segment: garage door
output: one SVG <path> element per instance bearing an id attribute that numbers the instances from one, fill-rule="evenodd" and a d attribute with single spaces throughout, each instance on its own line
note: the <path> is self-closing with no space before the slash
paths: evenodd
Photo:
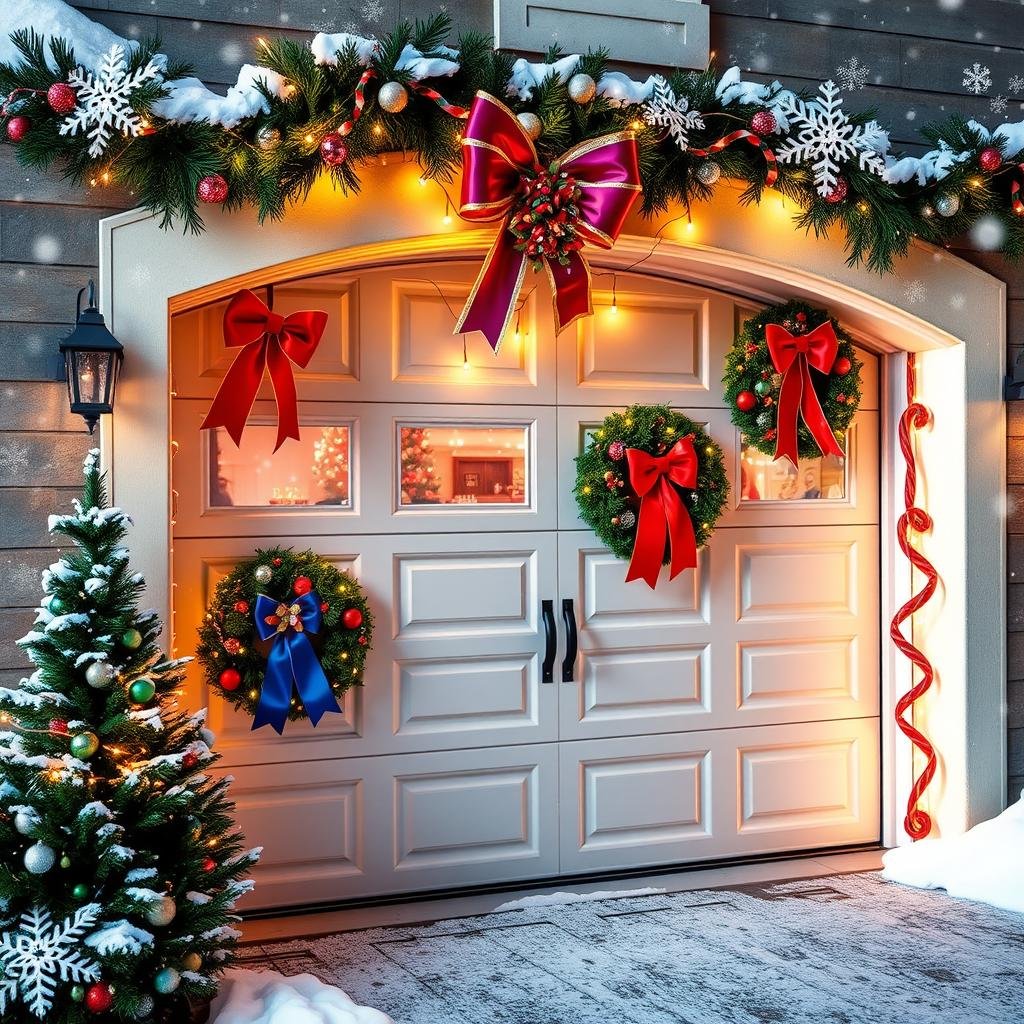
<path id="1" fill-rule="evenodd" d="M 850 434 L 848 460 L 811 460 L 795 475 L 744 448 L 722 404 L 720 377 L 724 351 L 749 308 L 727 296 L 635 274 L 616 277 L 616 310 L 598 289 L 595 316 L 554 337 L 546 300 L 532 291 L 497 358 L 478 337 L 452 337 L 453 318 L 469 289 L 476 267 L 443 262 L 275 283 L 275 310 L 326 309 L 329 325 L 313 363 L 297 376 L 303 437 L 273 454 L 274 404 L 263 392 L 238 450 L 220 431 L 199 433 L 200 424 L 230 360 L 221 342 L 219 303 L 174 318 L 174 627 L 179 655 L 194 647 L 195 629 L 218 580 L 257 547 L 282 543 L 314 549 L 361 579 L 376 614 L 377 630 L 363 685 L 317 727 L 291 722 L 282 738 L 235 712 L 192 671 L 190 700 L 209 705 L 247 839 L 266 847 L 250 906 L 281 906 L 874 841 L 879 829 L 879 589 L 877 360 L 865 352 L 865 397 Z M 651 589 L 624 581 L 625 565 L 606 552 L 575 515 L 573 462 L 588 434 L 610 410 L 635 402 L 672 404 L 703 424 L 724 449 L 732 488 L 730 505 L 696 568 Z M 556 649 L 550 652 L 545 619 L 555 624 Z M 542 672 L 548 653 L 556 657 L 551 681 Z"/>

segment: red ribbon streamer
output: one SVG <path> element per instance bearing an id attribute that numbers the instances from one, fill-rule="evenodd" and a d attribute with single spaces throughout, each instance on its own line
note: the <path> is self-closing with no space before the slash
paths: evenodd
<path id="1" fill-rule="evenodd" d="M 496 239 L 489 252 L 455 328 L 456 332 L 480 330 L 496 352 L 511 318 L 526 270 L 527 256 L 516 249 L 516 239 L 509 229 L 509 216 L 524 179 L 544 171 L 533 143 L 512 111 L 492 95 L 480 91 L 473 100 L 463 138 L 463 169 L 460 215 L 470 221 L 503 221 Z M 641 190 L 636 141 L 633 132 L 618 132 L 580 143 L 561 155 L 553 164 L 580 186 L 579 217 L 573 224 L 580 237 L 605 249 L 611 248 Z M 565 264 L 551 257 L 543 261 L 553 287 L 554 314 L 557 331 L 592 312 L 589 269 L 580 251 L 565 253 Z"/>
<path id="2" fill-rule="evenodd" d="M 765 338 L 776 371 L 784 376 L 778 402 L 777 427 L 778 432 L 774 459 L 788 458 L 795 467 L 798 463 L 798 418 L 802 418 L 823 455 L 843 456 L 843 452 L 837 441 L 821 407 L 810 373 L 811 368 L 823 374 L 829 373 L 838 352 L 838 339 L 829 320 L 807 333 L 794 335 L 781 325 L 768 323 L 765 328 Z"/>
<path id="3" fill-rule="evenodd" d="M 914 780 L 908 800 L 904 829 L 914 841 L 927 837 L 932 829 L 932 816 L 918 806 L 937 769 L 937 759 L 934 747 L 927 737 L 906 718 L 907 713 L 930 688 L 934 679 L 934 669 L 926 655 L 902 634 L 902 624 L 928 603 L 937 590 L 938 574 L 931 562 L 910 544 L 910 531 L 925 532 L 932 528 L 933 518 L 916 504 L 917 468 L 911 433 L 926 426 L 930 419 L 929 410 L 914 399 L 916 379 L 915 357 L 912 353 L 907 356 L 906 392 L 908 404 L 901 417 L 899 425 L 899 442 L 906 466 L 905 483 L 905 511 L 898 520 L 897 532 L 900 548 L 913 567 L 925 576 L 925 585 L 897 611 L 891 623 L 890 635 L 895 645 L 922 673 L 918 683 L 898 700 L 895 710 L 896 723 L 907 738 L 926 758 L 925 767 Z"/>
<path id="4" fill-rule="evenodd" d="M 451 103 L 438 91 L 417 81 L 410 81 L 409 86 L 423 97 L 436 103 L 440 108 L 451 116 L 460 119 L 468 118 L 469 109 Z"/>
<path id="5" fill-rule="evenodd" d="M 299 311 L 284 317 L 274 312 L 250 290 L 244 288 L 232 298 L 224 314 L 224 336 L 226 348 L 241 348 L 225 376 L 201 429 L 224 426 L 237 446 L 261 384 L 265 368 L 269 371 L 278 411 L 278 429 L 275 453 L 287 438 L 300 439 L 295 382 L 289 360 L 302 368 L 307 366 L 321 338 L 327 322 L 327 313 L 322 311 Z"/>
<path id="6" fill-rule="evenodd" d="M 744 140 L 759 148 L 764 156 L 768 167 L 765 183 L 766 188 L 772 186 L 778 177 L 777 159 L 774 153 L 759 136 L 745 129 L 739 129 L 722 137 L 705 149 L 691 149 L 690 154 L 697 156 L 708 156 L 722 151 L 735 141 Z"/>
<path id="7" fill-rule="evenodd" d="M 354 95 L 354 107 L 352 116 L 341 124 L 338 129 L 338 133 L 343 136 L 350 134 L 363 111 L 365 104 L 365 86 L 376 76 L 376 72 L 371 68 L 364 71 L 357 84 Z"/>
<path id="8" fill-rule="evenodd" d="M 684 570 L 697 566 L 697 547 L 692 521 L 680 495 L 675 486 L 692 489 L 697 485 L 698 462 L 691 434 L 678 440 L 666 456 L 656 457 L 641 449 L 628 448 L 626 452 L 631 484 L 641 501 L 635 541 L 626 582 L 642 577 L 654 590 L 664 559 L 667 542 L 670 547 L 670 580 Z"/>

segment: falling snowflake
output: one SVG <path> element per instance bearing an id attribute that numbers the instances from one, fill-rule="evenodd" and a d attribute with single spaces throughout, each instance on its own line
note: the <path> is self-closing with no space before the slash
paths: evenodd
<path id="1" fill-rule="evenodd" d="M 644 118 L 649 125 L 667 128 L 670 137 L 674 140 L 681 151 L 686 151 L 689 144 L 688 135 L 691 130 L 705 128 L 701 112 L 688 110 L 689 104 L 686 98 L 677 99 L 666 79 L 656 75 L 651 99 L 644 105 Z"/>
<path id="2" fill-rule="evenodd" d="M 953 293 L 950 298 L 950 306 L 957 311 L 963 309 L 966 304 L 966 297 L 961 293 Z"/>
<path id="3" fill-rule="evenodd" d="M 856 157 L 862 170 L 869 170 L 881 176 L 885 168 L 883 157 L 889 146 L 889 136 L 874 119 L 859 125 L 853 124 L 843 109 L 838 87 L 830 79 L 819 87 L 820 96 L 805 101 L 791 93 L 783 92 L 778 99 L 778 107 L 797 134 L 776 151 L 778 161 L 785 162 L 811 161 L 816 189 L 821 196 L 827 197 L 836 185 L 841 164 Z"/>
<path id="4" fill-rule="evenodd" d="M 923 281 L 918 278 L 907 283 L 904 289 L 904 297 L 908 304 L 916 304 L 922 302 L 926 297 L 926 289 Z"/>
<path id="5" fill-rule="evenodd" d="M 372 23 L 380 22 L 384 16 L 385 11 L 383 3 L 378 0 L 365 0 L 361 11 L 361 15 L 364 21 Z"/>
<path id="6" fill-rule="evenodd" d="M 115 43 L 102 58 L 98 73 L 87 72 L 80 67 L 71 72 L 67 82 L 77 90 L 79 105 L 60 127 L 60 135 L 75 134 L 83 130 L 92 140 L 88 154 L 95 158 L 102 154 L 110 141 L 112 127 L 125 135 L 139 136 L 143 131 L 142 118 L 131 106 L 131 94 L 147 81 L 160 79 L 160 67 L 152 61 L 128 74 L 125 47 Z"/>
<path id="7" fill-rule="evenodd" d="M 1014 95 L 1019 95 L 1024 94 L 1024 76 L 1018 75 L 1012 75 L 1008 81 L 1008 90 Z"/>
<path id="8" fill-rule="evenodd" d="M 964 77 L 962 84 L 969 91 L 975 95 L 979 95 L 988 90 L 992 84 L 990 69 L 975 61 L 971 67 L 962 69 Z"/>
<path id="9" fill-rule="evenodd" d="M 1006 110 L 1008 105 L 1008 101 L 1003 95 L 997 95 L 990 100 L 990 108 L 993 113 L 998 114 L 1003 114 Z"/>
<path id="10" fill-rule="evenodd" d="M 55 924 L 47 911 L 39 907 L 33 907 L 21 917 L 19 930 L 0 933 L 0 1011 L 6 1012 L 8 1002 L 19 995 L 32 1014 L 41 1019 L 45 1017 L 51 1008 L 57 981 L 79 983 L 98 980 L 100 976 L 99 966 L 74 948 L 83 935 L 96 921 L 102 909 L 99 904 L 91 903 L 77 909 L 72 917 L 65 918 L 61 924 Z"/>
<path id="11" fill-rule="evenodd" d="M 870 70 L 867 66 L 861 64 L 857 57 L 852 56 L 836 68 L 836 76 L 842 88 L 848 91 L 854 91 L 863 89 L 867 81 Z"/>
<path id="12" fill-rule="evenodd" d="M 28 471 L 32 461 L 27 444 L 15 442 L 7 442 L 4 447 L 4 451 L 0 458 L 0 468 L 13 482 L 24 473 Z"/>

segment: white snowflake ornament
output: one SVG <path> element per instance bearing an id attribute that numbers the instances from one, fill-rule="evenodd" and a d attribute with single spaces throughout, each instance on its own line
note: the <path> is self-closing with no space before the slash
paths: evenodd
<path id="1" fill-rule="evenodd" d="M 58 981 L 79 983 L 99 980 L 100 967 L 77 949 L 85 933 L 94 925 L 102 910 L 100 904 L 92 903 L 79 908 L 60 924 L 55 924 L 47 910 L 35 906 L 21 916 L 18 930 L 0 932 L 0 1012 L 6 1012 L 9 1002 L 19 997 L 31 1013 L 42 1020 L 49 1014 Z"/>
<path id="2" fill-rule="evenodd" d="M 60 135 L 75 135 L 82 130 L 92 141 L 89 148 L 89 155 L 94 158 L 101 156 L 109 143 L 112 129 L 126 136 L 138 136 L 143 132 L 142 118 L 131 106 L 131 94 L 147 81 L 155 81 L 161 77 L 161 68 L 152 60 L 129 75 L 127 71 L 127 60 L 124 46 L 115 43 L 102 59 L 97 73 L 88 72 L 80 67 L 71 72 L 67 83 L 77 91 L 78 106 L 60 127 Z"/>
<path id="3" fill-rule="evenodd" d="M 1024 93 L 1024 76 L 1018 75 L 1012 75 L 1008 81 L 1008 86 L 1009 90 L 1013 95 L 1018 96 Z"/>
<path id="4" fill-rule="evenodd" d="M 689 110 L 689 104 L 686 98 L 677 99 L 665 77 L 655 75 L 651 99 L 644 106 L 644 119 L 651 126 L 667 128 L 669 136 L 673 139 L 680 150 L 685 152 L 689 147 L 688 135 L 691 130 L 705 128 L 701 112 Z"/>
<path id="5" fill-rule="evenodd" d="M 823 197 L 828 197 L 836 187 L 841 164 L 856 158 L 861 169 L 882 175 L 885 170 L 884 156 L 890 146 L 887 132 L 874 120 L 855 126 L 843 109 L 838 87 L 830 80 L 820 84 L 819 96 L 806 101 L 788 92 L 781 93 L 777 102 L 795 135 L 776 150 L 777 160 L 786 163 L 805 161 L 812 163 L 816 191 Z"/>
<path id="6" fill-rule="evenodd" d="M 972 66 L 964 68 L 962 85 L 972 93 L 978 96 L 991 88 L 992 82 L 990 69 L 976 61 Z"/>
<path id="7" fill-rule="evenodd" d="M 870 73 L 869 67 L 861 64 L 857 57 L 852 56 L 836 68 L 836 76 L 842 88 L 848 91 L 856 91 L 864 88 Z"/>

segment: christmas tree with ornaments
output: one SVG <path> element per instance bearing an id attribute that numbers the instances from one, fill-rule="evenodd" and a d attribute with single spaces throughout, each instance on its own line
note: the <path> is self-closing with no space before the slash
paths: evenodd
<path id="1" fill-rule="evenodd" d="M 50 517 L 49 529 L 74 543 L 43 575 L 44 600 L 32 631 L 20 640 L 36 669 L 18 688 L 0 690 L 0 1018 L 6 1024 L 43 1020 L 50 1022 L 184 1021 L 217 992 L 216 976 L 230 963 L 239 933 L 232 925 L 234 904 L 253 884 L 244 877 L 260 852 L 244 848 L 227 794 L 229 780 L 211 776 L 213 735 L 205 728 L 205 710 L 190 715 L 178 708 L 185 662 L 167 659 L 157 644 L 161 626 L 157 613 L 137 611 L 145 580 L 131 570 L 124 540 L 131 521 L 122 510 L 109 507 L 95 449 L 84 462 L 85 491 L 73 514 Z"/>
<path id="2" fill-rule="evenodd" d="M 417 427 L 402 428 L 401 474 L 402 503 L 411 504 L 433 503 L 439 501 L 440 478 L 436 475 L 433 463 L 429 430 Z"/>

